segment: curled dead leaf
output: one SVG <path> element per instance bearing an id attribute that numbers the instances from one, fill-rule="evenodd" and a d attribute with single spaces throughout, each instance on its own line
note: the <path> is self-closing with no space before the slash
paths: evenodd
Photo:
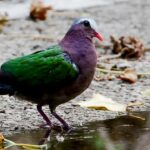
<path id="1" fill-rule="evenodd" d="M 52 6 L 44 4 L 44 1 L 40 0 L 36 0 L 31 4 L 30 13 L 30 17 L 34 20 L 46 20 L 47 16 L 47 12 L 52 9 Z"/>
<path id="2" fill-rule="evenodd" d="M 116 54 L 121 53 L 121 57 L 124 58 L 139 58 L 143 57 L 145 50 L 143 43 L 136 37 L 130 36 L 127 37 L 123 36 L 118 39 L 113 36 L 110 36 L 111 42 L 113 45 L 113 47 L 112 52 Z"/>
<path id="3" fill-rule="evenodd" d="M 130 69 L 126 69 L 123 74 L 119 76 L 119 78 L 130 83 L 135 83 L 137 81 L 138 77 L 137 73 L 136 72 L 136 71 Z"/>
<path id="4" fill-rule="evenodd" d="M 5 15 L 1 15 L 0 13 L 0 30 L 1 32 L 4 26 L 5 26 L 8 21 L 7 14 Z"/>
<path id="5" fill-rule="evenodd" d="M 113 47 L 112 52 L 116 54 L 121 53 L 122 48 L 121 41 L 120 40 L 115 38 L 114 36 L 110 36 L 111 42 L 113 45 Z"/>
<path id="6" fill-rule="evenodd" d="M 104 81 L 105 79 L 105 78 L 98 76 L 94 76 L 94 80 L 97 81 Z"/>
<path id="7" fill-rule="evenodd" d="M 2 134 L 0 132 L 0 150 L 4 150 L 4 138 Z"/>
<path id="8" fill-rule="evenodd" d="M 117 63 L 112 66 L 111 70 L 114 70 L 123 71 L 127 69 L 130 69 L 131 67 L 130 63 L 127 61 L 118 61 Z"/>

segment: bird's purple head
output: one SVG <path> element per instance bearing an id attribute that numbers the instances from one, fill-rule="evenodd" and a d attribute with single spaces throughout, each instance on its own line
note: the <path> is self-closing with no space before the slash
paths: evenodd
<path id="1" fill-rule="evenodd" d="M 87 18 L 79 18 L 81 19 L 76 19 L 73 23 L 71 27 L 71 30 L 79 32 L 77 31 L 83 31 L 84 33 L 85 35 L 86 33 L 87 38 L 93 39 L 91 38 L 95 37 L 98 38 L 101 42 L 103 39 L 103 38 L 97 31 L 97 27 L 96 23 L 93 19 Z"/>

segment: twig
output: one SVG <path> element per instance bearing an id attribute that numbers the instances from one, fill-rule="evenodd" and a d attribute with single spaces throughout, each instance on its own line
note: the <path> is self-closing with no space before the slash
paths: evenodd
<path id="1" fill-rule="evenodd" d="M 128 112 L 128 116 L 133 118 L 138 119 L 144 121 L 146 120 L 146 118 L 139 116 L 129 113 Z"/>
<path id="2" fill-rule="evenodd" d="M 124 71 L 118 71 L 112 70 L 102 69 L 97 67 L 96 69 L 101 72 L 106 73 L 118 74 L 119 75 L 124 74 Z M 150 76 L 150 72 L 144 72 L 146 73 L 138 72 L 137 71 L 137 75 L 140 76 Z"/>
<path id="3" fill-rule="evenodd" d="M 144 52 L 149 51 L 150 51 L 150 47 L 146 47 L 148 48 L 144 48 Z"/>
<path id="4" fill-rule="evenodd" d="M 110 70 L 99 68 L 97 67 L 96 69 L 101 72 L 106 73 L 119 74 L 119 75 L 124 73 L 124 71 L 118 71 Z"/>
<path id="5" fill-rule="evenodd" d="M 101 57 L 100 56 L 100 61 L 113 59 L 120 58 L 122 54 L 120 52 L 119 54 L 113 55 L 109 55 Z"/>

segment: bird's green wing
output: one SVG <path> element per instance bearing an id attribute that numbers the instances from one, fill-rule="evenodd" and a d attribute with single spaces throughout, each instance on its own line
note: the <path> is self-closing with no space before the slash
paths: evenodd
<path id="1" fill-rule="evenodd" d="M 18 84 L 24 84 L 25 86 L 32 87 L 47 87 L 47 86 L 52 88 L 61 86 L 70 82 L 76 79 L 78 75 L 78 69 L 74 63 L 72 61 L 69 55 L 61 50 L 60 46 L 57 45 L 50 48 L 46 50 L 41 51 L 25 56 L 14 59 L 9 61 L 5 63 L 1 66 L 1 70 L 6 73 L 9 73 L 15 80 Z"/>

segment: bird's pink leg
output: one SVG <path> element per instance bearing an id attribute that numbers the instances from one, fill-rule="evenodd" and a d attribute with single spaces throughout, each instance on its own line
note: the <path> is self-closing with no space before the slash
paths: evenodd
<path id="1" fill-rule="evenodd" d="M 37 109 L 38 111 L 46 122 L 47 124 L 45 125 L 49 125 L 51 128 L 52 124 L 51 121 L 49 119 L 45 113 L 44 113 L 42 109 L 42 105 L 37 105 Z"/>
<path id="2" fill-rule="evenodd" d="M 55 111 L 51 111 L 52 115 L 56 117 L 63 125 L 63 129 L 67 131 L 69 131 L 71 129 L 69 125 L 65 122 L 65 120 L 60 117 Z"/>

